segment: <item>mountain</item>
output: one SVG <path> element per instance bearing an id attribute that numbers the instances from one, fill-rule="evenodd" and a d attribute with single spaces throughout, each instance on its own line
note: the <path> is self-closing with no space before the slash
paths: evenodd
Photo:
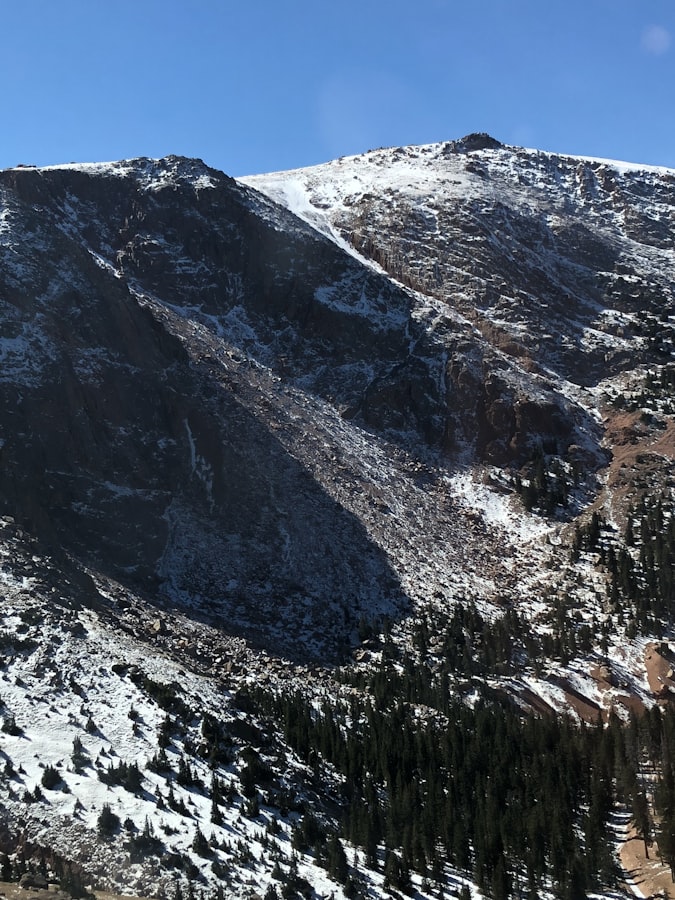
<path id="1" fill-rule="evenodd" d="M 440 835 L 406 839 L 393 793 L 412 779 L 412 756 L 387 761 L 380 785 L 372 759 L 364 782 L 349 741 L 418 732 L 417 748 L 451 720 L 467 742 L 485 714 L 514 736 L 524 721 L 604 721 L 616 747 L 629 732 L 612 730 L 635 711 L 662 709 L 667 730 L 672 677 L 674 422 L 675 171 L 512 148 L 481 134 L 441 144 L 380 150 L 306 169 L 234 180 L 198 161 L 176 157 L 0 171 L 0 500 L 3 603 L 2 668 L 4 836 L 0 843 L 18 868 L 23 857 L 60 871 L 70 887 L 83 880 L 155 896 L 192 882 L 239 897 L 267 891 L 352 895 L 410 887 L 429 897 L 438 884 L 459 893 L 469 876 L 485 894 L 510 897 L 527 869 L 540 896 L 568 896 L 580 873 L 542 848 L 542 872 L 515 847 L 493 847 L 483 860 L 476 836 Z M 568 861 L 586 851 L 585 885 L 619 891 L 590 830 L 574 850 L 588 799 L 570 813 Z M 637 822 L 639 765 L 612 799 Z M 438 776 L 414 780 L 419 797 Z"/>

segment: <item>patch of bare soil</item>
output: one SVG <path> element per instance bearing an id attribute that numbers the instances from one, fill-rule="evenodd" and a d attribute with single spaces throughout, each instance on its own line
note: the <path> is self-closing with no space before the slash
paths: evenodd
<path id="1" fill-rule="evenodd" d="M 618 412 L 612 411 L 605 420 L 605 442 L 612 450 L 612 459 L 609 467 L 607 484 L 612 496 L 615 512 L 621 516 L 629 504 L 642 494 L 656 490 L 675 469 L 675 419 L 668 417 L 657 427 L 645 421 L 638 412 Z"/>
<path id="2" fill-rule="evenodd" d="M 664 433 L 652 446 L 652 450 L 671 460 L 675 460 L 675 420 L 668 419 Z"/>
<path id="3" fill-rule="evenodd" d="M 585 696 L 575 689 L 569 683 L 565 682 L 563 686 L 567 703 L 572 707 L 582 721 L 591 724 L 595 724 L 603 718 L 603 710 L 596 702 Z"/>
<path id="4" fill-rule="evenodd" d="M 21 887 L 17 882 L 0 882 L 0 898 L 5 898 L 5 900 L 60 900 L 60 898 L 67 898 L 70 900 L 69 895 L 61 891 L 54 885 L 50 885 L 49 889 L 38 889 Z M 140 898 L 103 891 L 94 891 L 97 900 L 142 900 Z"/>
<path id="5" fill-rule="evenodd" d="M 646 898 L 657 896 L 675 897 L 675 883 L 672 878 L 669 866 L 663 864 L 660 860 L 658 853 L 658 845 L 653 841 L 649 847 L 649 859 L 647 859 L 643 840 L 632 829 L 627 839 L 623 844 L 620 850 L 620 863 L 639 892 Z"/>
<path id="6" fill-rule="evenodd" d="M 673 665 L 673 660 L 668 658 L 659 648 L 658 644 L 648 644 L 645 653 L 645 668 L 650 689 L 657 699 L 673 699 L 675 695 L 675 671 Z"/>
<path id="7" fill-rule="evenodd" d="M 633 714 L 639 718 L 644 714 L 646 707 L 640 698 L 633 695 L 617 695 L 615 698 L 615 702 L 625 708 L 628 712 Z"/>
<path id="8" fill-rule="evenodd" d="M 57 898 L 64 898 L 68 896 L 62 892 L 57 890 L 54 885 L 47 889 L 22 888 L 18 883 L 10 882 L 0 882 L 0 898 L 7 898 L 7 900 L 57 900 Z"/>

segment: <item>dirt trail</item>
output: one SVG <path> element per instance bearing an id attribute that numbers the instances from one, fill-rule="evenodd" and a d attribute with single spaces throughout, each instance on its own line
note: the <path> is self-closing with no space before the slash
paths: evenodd
<path id="1" fill-rule="evenodd" d="M 0 898 L 6 898 L 6 900 L 55 900 L 56 897 L 63 896 L 67 896 L 57 889 L 55 885 L 50 885 L 49 889 L 22 888 L 17 882 L 0 882 Z M 96 900 L 140 900 L 142 899 L 128 895 L 122 895 L 105 891 L 95 890 Z"/>
<path id="2" fill-rule="evenodd" d="M 659 857 L 657 842 L 653 842 L 649 847 L 649 859 L 646 858 L 643 839 L 636 835 L 635 831 L 631 830 L 628 837 L 621 847 L 620 854 L 621 864 L 637 890 L 643 897 L 648 898 L 657 895 L 675 898 L 675 883 L 672 878 L 669 866 L 662 864 Z"/>
<path id="3" fill-rule="evenodd" d="M 656 698 L 661 700 L 672 699 L 675 692 L 675 673 L 673 669 L 672 655 L 669 650 L 665 651 L 665 656 L 656 643 L 651 643 L 646 646 L 645 657 L 645 668 L 650 689 Z"/>

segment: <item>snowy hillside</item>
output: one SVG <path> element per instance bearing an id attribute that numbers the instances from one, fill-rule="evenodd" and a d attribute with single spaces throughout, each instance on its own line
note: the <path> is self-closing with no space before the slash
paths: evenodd
<path id="1" fill-rule="evenodd" d="M 572 381 L 589 386 L 629 364 L 628 354 L 639 353 L 647 342 L 640 329 L 649 313 L 666 323 L 666 335 L 672 340 L 666 313 L 675 277 L 672 249 L 674 171 L 603 160 L 569 157 L 502 145 L 485 135 L 473 135 L 456 142 L 375 151 L 308 169 L 244 179 L 329 236 L 383 266 L 389 274 L 441 300 L 485 329 L 489 323 L 497 332 L 491 336 L 507 353 L 528 357 Z M 579 371 L 580 349 L 585 368 Z"/>

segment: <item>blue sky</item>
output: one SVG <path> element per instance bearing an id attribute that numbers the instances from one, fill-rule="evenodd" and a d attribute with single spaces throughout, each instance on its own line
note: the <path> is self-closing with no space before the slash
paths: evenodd
<path id="1" fill-rule="evenodd" d="M 675 0 L 360 0 L 182 0 L 34 0 L 31 4 L 3 3 L 0 58 L 2 126 L 0 168 L 20 163 L 41 165 L 173 154 L 196 156 L 234 176 L 309 165 L 377 147 L 451 140 L 473 131 L 486 131 L 504 142 L 549 150 L 675 167 Z"/>

